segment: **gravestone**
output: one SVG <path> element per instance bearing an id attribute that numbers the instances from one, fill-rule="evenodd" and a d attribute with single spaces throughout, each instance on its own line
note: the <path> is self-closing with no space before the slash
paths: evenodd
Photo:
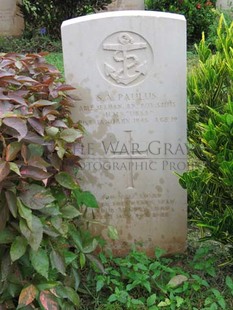
<path id="1" fill-rule="evenodd" d="M 107 6 L 107 11 L 127 10 L 144 10 L 144 0 L 113 0 L 112 3 Z"/>
<path id="2" fill-rule="evenodd" d="M 233 10 L 233 0 L 217 0 L 216 5 L 216 7 L 221 9 L 222 10 L 231 10 L 229 9 Z"/>
<path id="3" fill-rule="evenodd" d="M 183 173 L 186 168 L 186 24 L 184 16 L 168 13 L 141 11 L 123 11 L 105 13 L 71 19 L 62 23 L 62 40 L 66 81 L 78 89 L 72 94 L 78 99 L 71 113 L 75 120 L 80 120 L 86 129 L 82 154 L 82 169 L 80 175 L 82 188 L 95 194 L 100 206 L 99 210 L 94 215 L 99 224 L 91 226 L 95 234 L 102 234 L 108 241 L 108 245 L 115 255 L 125 255 L 134 244 L 152 256 L 156 245 L 171 253 L 184 251 L 186 244 L 186 193 L 178 183 L 178 178 L 174 173 Z M 119 234 L 119 240 L 108 240 L 108 225 L 116 228 Z"/>
<path id="4" fill-rule="evenodd" d="M 17 5 L 21 1 L 13 0 L 0 0 L 0 36 L 17 36 L 22 34 L 24 27 L 24 20 L 19 8 Z"/>

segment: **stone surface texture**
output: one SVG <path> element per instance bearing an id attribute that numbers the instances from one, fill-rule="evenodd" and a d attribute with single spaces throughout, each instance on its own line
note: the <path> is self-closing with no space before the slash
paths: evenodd
<path id="1" fill-rule="evenodd" d="M 177 173 L 182 173 L 187 169 L 186 156 L 186 23 L 184 16 L 174 14 L 143 11 L 122 11 L 97 14 L 65 21 L 62 26 L 62 40 L 66 81 L 78 89 L 71 94 L 77 99 L 72 115 L 75 120 L 80 120 L 86 129 L 82 154 L 82 170 L 79 175 L 82 187 L 94 193 L 101 206 L 95 216 L 99 224 L 93 225 L 93 231 L 107 238 L 108 226 L 113 226 L 118 230 L 119 240 L 109 241 L 109 246 L 115 255 L 125 255 L 134 244 L 152 256 L 156 246 L 162 247 L 170 253 L 181 252 L 186 248 L 187 210 L 186 193 L 178 183 Z"/>
<path id="2" fill-rule="evenodd" d="M 233 10 L 233 1 L 231 0 L 217 0 L 216 5 L 218 8 L 225 10 L 229 10 L 229 9 Z"/>
<path id="3" fill-rule="evenodd" d="M 127 10 L 144 10 L 144 0 L 113 0 L 111 4 L 107 6 L 107 11 Z"/>
<path id="4" fill-rule="evenodd" d="M 0 36 L 18 36 L 22 34 L 24 27 L 24 20 L 19 8 L 18 9 L 17 3 L 20 3 L 20 1 L 14 0 L 0 0 Z"/>

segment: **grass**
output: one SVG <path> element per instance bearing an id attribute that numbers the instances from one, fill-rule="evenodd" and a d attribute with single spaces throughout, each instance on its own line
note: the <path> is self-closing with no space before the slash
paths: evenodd
<path id="1" fill-rule="evenodd" d="M 63 76 L 64 74 L 63 58 L 63 54 L 58 52 L 54 52 L 49 54 L 45 57 L 48 62 L 56 67 L 62 74 Z"/>

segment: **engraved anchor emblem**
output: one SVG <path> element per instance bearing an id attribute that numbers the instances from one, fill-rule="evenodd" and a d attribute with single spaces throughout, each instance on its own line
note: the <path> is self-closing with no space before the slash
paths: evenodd
<path id="1" fill-rule="evenodd" d="M 129 52 L 148 48 L 147 47 L 147 43 L 141 42 L 135 43 L 133 39 L 130 35 L 126 33 L 121 33 L 118 38 L 119 43 L 116 44 L 112 43 L 107 43 L 103 44 L 103 50 L 110 50 L 115 51 L 113 58 L 116 62 L 122 62 L 122 65 L 120 69 L 116 68 L 109 64 L 105 63 L 105 74 L 113 79 L 116 83 L 121 84 L 127 85 L 136 80 L 140 75 L 146 75 L 147 64 L 146 60 L 140 63 L 139 58 L 134 54 Z"/>

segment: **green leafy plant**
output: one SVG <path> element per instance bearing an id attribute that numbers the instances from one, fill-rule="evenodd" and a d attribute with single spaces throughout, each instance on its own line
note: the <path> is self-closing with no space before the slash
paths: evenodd
<path id="1" fill-rule="evenodd" d="M 26 26 L 26 30 L 29 36 L 31 36 L 34 34 L 35 30 L 41 32 L 40 33 L 56 39 L 60 38 L 60 28 L 63 21 L 76 17 L 81 16 L 95 12 L 95 10 L 103 9 L 107 4 L 111 3 L 111 0 L 70 0 L 66 1 L 52 0 L 23 0 L 21 5 L 19 5 L 25 20 Z"/>
<path id="2" fill-rule="evenodd" d="M 82 191 L 78 182 L 79 157 L 81 153 L 81 142 L 83 130 L 79 123 L 73 123 L 69 110 L 73 102 L 65 91 L 73 89 L 60 81 L 60 73 L 52 66 L 46 63 L 41 54 L 1 54 L 0 59 L 0 211 L 0 305 L 9 309 L 33 309 L 37 307 L 44 309 L 79 309 L 80 299 L 77 291 L 80 285 L 81 279 L 80 272 L 88 260 L 96 262 L 91 253 L 95 250 L 97 243 L 83 228 L 83 216 L 86 208 L 98 208 L 97 203 L 94 196 L 89 192 Z"/>
<path id="3" fill-rule="evenodd" d="M 233 60 L 233 22 L 229 27 L 222 15 L 217 31 L 216 52 L 211 51 L 203 36 L 202 40 L 197 47 L 197 51 L 199 56 L 199 65 L 196 69 L 192 71 L 188 79 L 188 89 L 189 111 L 188 117 L 190 152 L 199 163 L 200 168 L 187 172 L 181 177 L 180 182 L 188 190 L 189 198 L 190 217 L 203 232 L 203 237 L 215 240 L 227 245 L 232 252 L 233 246 L 233 197 L 232 193 L 233 183 L 233 167 L 232 163 L 233 157 Z M 208 233 L 204 235 L 205 230 Z"/>
<path id="4" fill-rule="evenodd" d="M 215 278 L 215 273 L 216 259 L 211 258 L 212 253 L 209 247 L 201 247 L 195 254 L 193 259 L 189 263 L 192 268 L 187 268 L 184 263 L 184 257 L 178 257 L 168 258 L 164 257 L 164 251 L 160 249 L 156 249 L 155 254 L 155 258 L 149 258 L 143 253 L 133 250 L 127 257 L 121 258 L 107 257 L 100 253 L 101 261 L 105 268 L 105 273 L 96 276 L 96 291 L 99 295 L 99 299 L 104 305 L 103 295 L 108 297 L 107 304 L 105 300 L 105 308 L 108 309 L 108 305 L 112 305 L 113 310 L 116 304 L 116 310 L 121 304 L 123 309 L 141 309 L 157 310 L 162 308 L 167 309 L 207 309 L 205 305 L 211 306 L 211 302 L 220 305 L 227 304 L 225 298 L 219 290 L 212 287 L 207 279 L 209 277 Z M 212 268 L 210 272 L 208 269 L 208 263 L 203 262 L 203 257 L 210 257 L 207 261 L 212 263 Z M 230 290 L 232 286 L 232 280 L 229 276 L 226 280 Z M 179 264 L 183 261 L 182 268 Z M 99 309 L 105 309 L 102 305 Z"/>
<path id="5" fill-rule="evenodd" d="M 50 37 L 46 35 L 42 35 L 37 31 L 33 30 L 33 35 L 28 36 L 26 31 L 23 33 L 21 37 L 10 37 L 12 36 L 4 37 L 0 37 L 0 52 L 6 53 L 10 52 L 21 53 L 38 53 L 42 51 L 45 52 L 61 52 L 62 48 L 61 46 L 61 42 L 58 40 L 53 39 Z"/>
<path id="6" fill-rule="evenodd" d="M 209 30 L 213 23 L 216 18 L 216 14 L 214 9 L 216 2 L 215 0 L 211 1 L 203 0 L 169 0 L 145 0 L 147 10 L 163 11 L 185 15 L 187 22 L 187 34 L 188 44 L 191 45 L 196 42 L 198 42 L 201 38 L 201 33 L 204 31 L 208 37 Z"/>

